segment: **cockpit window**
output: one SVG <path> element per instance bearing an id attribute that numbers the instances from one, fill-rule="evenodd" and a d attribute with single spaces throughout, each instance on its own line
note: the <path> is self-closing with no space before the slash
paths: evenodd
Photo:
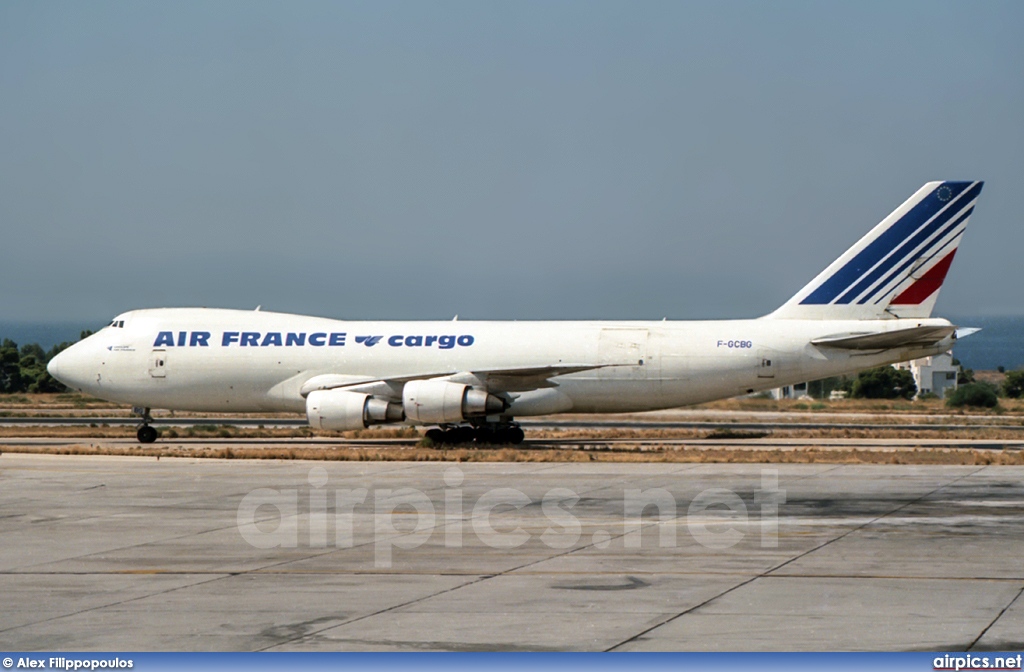
<path id="1" fill-rule="evenodd" d="M 118 320 L 116 319 L 111 321 L 111 323 L 107 326 L 111 327 L 116 328 L 123 328 L 124 326 L 124 320 Z"/>

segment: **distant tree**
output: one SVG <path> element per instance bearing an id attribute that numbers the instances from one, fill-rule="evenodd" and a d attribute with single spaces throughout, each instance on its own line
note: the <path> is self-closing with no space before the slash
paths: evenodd
<path id="1" fill-rule="evenodd" d="M 65 386 L 51 376 L 45 368 L 50 360 L 73 343 L 65 342 L 54 346 L 48 351 L 44 351 L 40 345 L 34 343 L 21 346 L 9 339 L 4 339 L 0 345 L 0 393 L 43 393 L 62 392 L 66 390 Z M 83 339 L 92 334 L 92 331 L 83 331 L 81 335 Z"/>
<path id="2" fill-rule="evenodd" d="M 975 382 L 975 377 L 973 369 L 965 369 L 960 365 L 957 376 L 957 382 L 958 386 L 969 384 Z"/>
<path id="3" fill-rule="evenodd" d="M 1000 373 L 1005 373 L 1005 368 L 1003 365 L 999 365 L 998 367 L 997 365 L 997 372 Z"/>
<path id="4" fill-rule="evenodd" d="M 856 398 L 889 399 L 903 398 L 908 400 L 913 398 L 917 391 L 916 385 L 910 371 L 902 369 L 896 369 L 890 366 L 886 366 L 860 372 L 852 385 L 852 396 Z"/>
<path id="5" fill-rule="evenodd" d="M 1003 390 L 1006 396 L 1012 398 L 1019 398 L 1024 396 L 1024 370 L 1018 370 L 1007 373 L 1003 383 Z"/>
<path id="6" fill-rule="evenodd" d="M 998 405 L 998 397 L 993 386 L 983 383 L 974 382 L 960 386 L 949 394 L 946 401 L 947 406 L 954 407 L 961 407 L 966 406 L 991 408 Z"/>
<path id="7" fill-rule="evenodd" d="M 31 357 L 38 361 L 46 361 L 46 354 L 40 345 L 34 343 L 23 345 L 20 349 L 21 358 Z"/>
<path id="8" fill-rule="evenodd" d="M 19 349 L 17 343 L 9 339 L 4 339 L 0 347 L 0 393 L 11 393 L 23 391 L 21 374 Z"/>

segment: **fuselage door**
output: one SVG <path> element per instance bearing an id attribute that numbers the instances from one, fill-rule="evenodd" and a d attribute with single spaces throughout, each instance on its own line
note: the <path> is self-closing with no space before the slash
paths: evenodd
<path id="1" fill-rule="evenodd" d="M 166 377 L 167 351 L 163 349 L 156 349 L 152 351 L 149 363 L 149 372 L 152 378 L 162 378 Z"/>

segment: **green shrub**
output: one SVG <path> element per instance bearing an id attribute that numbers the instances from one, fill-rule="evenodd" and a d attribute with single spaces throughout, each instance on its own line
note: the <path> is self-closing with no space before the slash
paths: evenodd
<path id="1" fill-rule="evenodd" d="M 859 373 L 857 378 L 853 383 L 851 396 L 857 398 L 880 399 L 890 399 L 903 398 L 908 400 L 913 398 L 917 391 L 916 385 L 910 371 L 902 369 L 896 369 L 890 366 L 884 366 L 864 371 Z"/>
<path id="2" fill-rule="evenodd" d="M 1007 373 L 1003 383 L 1003 389 L 1006 396 L 1010 398 L 1019 398 L 1024 395 L 1024 370 L 1018 370 Z"/>
<path id="3" fill-rule="evenodd" d="M 946 402 L 947 406 L 954 407 L 961 407 L 968 406 L 973 407 L 994 408 L 998 403 L 998 397 L 992 386 L 981 383 L 968 383 L 959 387 L 948 395 Z"/>

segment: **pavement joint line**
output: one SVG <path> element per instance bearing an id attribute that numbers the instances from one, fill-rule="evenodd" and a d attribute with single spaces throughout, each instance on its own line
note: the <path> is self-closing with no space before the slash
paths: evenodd
<path id="1" fill-rule="evenodd" d="M 830 466 L 830 467 L 819 472 L 814 473 L 801 476 L 795 474 L 791 477 L 783 479 L 780 473 L 779 484 L 781 485 L 785 483 L 793 483 L 822 476 L 848 465 L 840 464 L 836 464 Z"/>
<path id="2" fill-rule="evenodd" d="M 884 518 L 925 499 L 935 493 L 964 479 L 983 471 L 985 467 L 976 470 L 958 477 L 922 495 L 870 520 L 791 558 L 771 568 L 733 586 L 709 598 L 698 604 L 668 618 L 606 649 L 605 652 L 610 652 L 638 639 L 651 632 L 678 619 L 687 614 L 692 613 L 716 600 L 776 571 L 831 544 L 844 538 Z"/>
<path id="3" fill-rule="evenodd" d="M 270 567 L 280 567 L 289 564 L 322 557 L 337 552 L 341 552 L 356 548 L 364 547 L 375 543 L 372 539 L 364 542 L 343 548 L 329 548 L 320 553 L 302 558 L 285 560 L 253 571 L 263 571 Z M 435 524 L 430 531 L 432 536 L 434 532 L 442 530 L 450 523 L 472 523 L 473 518 L 472 513 L 464 513 L 464 515 L 456 521 L 444 519 L 440 522 Z M 534 470 L 526 473 L 535 474 L 541 471 L 552 469 L 567 464 L 559 462 L 548 465 L 544 465 L 541 469 Z M 583 495 L 590 494 L 612 486 L 603 484 L 587 490 L 583 490 L 577 493 Z M 684 471 L 688 468 L 694 468 L 699 465 L 685 465 L 677 471 Z M 415 533 L 415 531 L 399 534 L 396 538 L 401 538 Z M 629 476 L 623 476 L 618 479 L 622 482 L 628 480 Z M 438 488 L 431 488 L 427 491 L 433 491 Z M 413 463 L 414 467 L 420 463 Z M 443 489 L 448 486 L 439 486 Z M 660 521 L 652 524 L 660 524 Z M 514 567 L 513 569 L 505 571 L 514 571 Z M 550 557 L 560 557 L 558 555 Z M 651 476 L 660 476 L 660 474 Z"/>
<path id="4" fill-rule="evenodd" d="M 369 614 L 365 614 L 330 625 L 320 629 L 300 634 L 254 650 L 261 652 L 287 644 L 293 643 L 322 633 L 334 628 L 342 627 L 385 613 L 451 592 L 466 586 L 473 585 L 490 578 L 494 575 L 476 575 L 476 579 L 438 591 L 429 595 L 423 596 L 398 604 L 386 607 Z"/>
<path id="5" fill-rule="evenodd" d="M 171 593 L 184 589 L 207 584 L 225 578 L 225 576 L 215 576 L 204 581 L 174 587 L 121 600 L 106 604 L 85 608 L 72 612 L 53 616 L 29 623 L 25 623 L 7 628 L 0 629 L 0 632 L 7 632 L 58 620 L 102 609 L 119 606 L 140 600 Z"/>
<path id="6" fill-rule="evenodd" d="M 36 625 L 55 620 L 74 616 L 91 611 L 119 606 L 131 602 L 172 592 L 181 589 L 188 588 L 242 575 L 258 573 L 267 568 L 315 558 L 340 550 L 349 550 L 336 548 L 297 559 L 290 559 L 285 561 L 274 563 L 254 569 L 237 571 L 228 571 L 216 572 L 210 569 L 210 574 L 214 577 L 207 580 L 145 595 L 116 602 L 100 605 L 61 615 L 52 617 L 31 623 L 0 630 L 0 632 L 6 632 L 31 625 Z M 176 536 L 161 541 L 184 538 L 191 536 L 229 529 L 231 525 L 202 531 L 202 532 Z M 113 550 L 122 550 L 144 546 L 157 542 L 145 542 L 122 547 Z M 64 560 L 77 559 L 109 551 L 98 551 L 94 553 L 86 554 L 77 558 L 68 558 Z M 362 544 L 356 544 L 352 548 L 364 546 L 375 542 L 369 541 Z M 432 534 L 439 527 L 435 525 L 431 530 Z M 131 575 L 126 573 L 119 573 L 123 575 Z M 403 534 L 398 536 L 407 536 Z"/>
<path id="7" fill-rule="evenodd" d="M 53 562 L 63 562 L 86 559 L 93 556 L 138 548 L 187 538 L 225 530 L 238 525 L 236 524 L 210 528 L 198 531 L 177 535 L 106 549 L 91 552 L 76 556 L 72 556 L 53 561 L 49 561 L 41 564 L 49 564 Z M 103 520 L 107 517 L 98 515 L 77 519 L 81 521 Z M 11 573 L 34 573 L 27 571 L 21 571 L 3 570 L 0 574 Z M 253 522 L 258 523 L 266 522 L 276 518 L 272 516 Z M 53 572 L 55 574 L 74 573 L 76 572 Z M 224 574 L 228 571 L 210 572 Z M 181 572 L 185 574 L 197 573 L 195 572 Z M 46 523 L 62 521 L 58 519 Z M 92 572 L 81 572 L 86 575 Z M 29 568 L 34 565 L 25 565 Z M 127 573 L 125 572 L 111 572 L 115 573 Z"/>
<path id="8" fill-rule="evenodd" d="M 248 572 L 265 572 L 270 568 L 279 567 L 298 562 L 302 562 L 322 557 L 338 552 L 342 552 L 375 544 L 374 539 L 342 548 L 328 548 L 321 552 L 301 558 L 283 560 Z M 472 513 L 462 515 L 457 521 L 444 519 L 436 523 L 430 530 L 431 536 L 436 532 L 444 529 L 448 524 L 457 522 L 462 523 L 472 522 Z M 534 474 L 540 471 L 557 467 L 564 463 L 555 463 L 550 465 L 545 465 L 540 469 L 534 470 L 526 473 Z M 409 532 L 400 534 L 394 538 L 398 539 L 416 533 L 415 529 Z M 585 494 L 602 489 L 599 487 L 582 492 Z M 421 463 L 411 463 L 410 468 L 417 466 Z M 438 488 L 431 488 L 427 491 L 433 491 Z M 443 489 L 448 486 L 438 486 Z M 470 575 L 478 575 L 476 572 Z"/>
<path id="9" fill-rule="evenodd" d="M 980 641 L 984 636 L 1002 617 L 1017 600 L 1019 600 L 1024 592 L 1024 584 L 1017 593 L 996 616 L 966 648 L 965 652 L 971 651 Z"/>
<path id="10" fill-rule="evenodd" d="M 183 534 L 170 536 L 158 539 L 101 550 L 60 559 L 60 561 L 81 560 L 92 556 L 142 547 L 154 544 L 164 543 L 186 538 L 225 530 L 237 526 L 237 520 L 234 524 L 218 526 Z M 399 463 L 393 468 L 389 468 L 379 472 L 375 472 L 372 476 L 403 471 L 415 468 L 418 463 Z M 227 496 L 212 499 L 204 498 L 188 501 L 192 504 L 201 503 L 205 501 L 216 501 L 226 499 L 232 499 L 237 496 L 244 497 L 252 488 L 245 492 L 237 492 Z M 104 520 L 109 517 L 101 514 L 86 517 L 79 520 Z M 267 522 L 276 518 L 268 514 L 268 517 L 253 521 L 255 523 Z M 42 524 L 63 522 L 60 518 L 45 522 Z M 359 478 L 358 477 L 344 477 L 346 478 Z M 322 554 L 309 557 L 318 557 Z M 335 550 L 345 550 L 343 549 L 331 549 Z"/>
<path id="11" fill-rule="evenodd" d="M 294 637 L 257 649 L 261 652 L 270 648 L 300 641 L 337 628 L 343 628 L 357 622 L 394 611 L 398 608 L 423 601 L 495 578 L 505 576 L 521 570 L 529 566 L 567 555 L 595 546 L 597 542 L 592 541 L 591 543 L 567 549 L 559 553 L 529 561 L 509 569 L 485 575 L 476 575 L 477 579 L 418 598 L 384 608 L 373 614 L 369 614 L 325 627 L 321 629 L 303 633 Z M 650 522 L 641 527 L 641 531 L 656 526 L 660 522 Z M 629 533 L 609 537 L 609 541 L 613 539 L 620 539 Z"/>

